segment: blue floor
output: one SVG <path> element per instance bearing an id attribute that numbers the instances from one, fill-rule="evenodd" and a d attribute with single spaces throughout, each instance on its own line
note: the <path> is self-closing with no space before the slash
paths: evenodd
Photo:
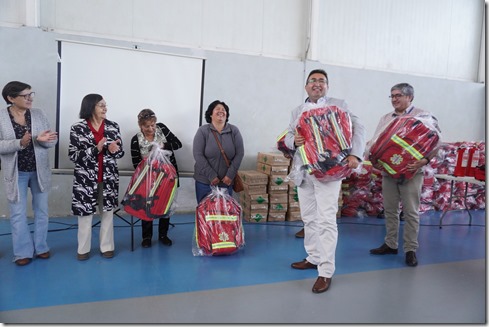
<path id="1" fill-rule="evenodd" d="M 170 227 L 169 236 L 173 241 L 173 247 L 162 246 L 153 240 L 153 247 L 147 249 L 140 246 L 141 236 L 140 222 L 134 228 L 134 251 L 131 251 L 131 227 L 121 219 L 115 218 L 116 256 L 111 259 L 102 258 L 98 252 L 98 227 L 94 227 L 93 232 L 91 258 L 85 262 L 76 260 L 77 238 L 76 219 L 72 217 L 62 218 L 51 218 L 48 242 L 51 248 L 52 257 L 47 260 L 36 259 L 27 266 L 19 267 L 12 263 L 12 249 L 9 220 L 0 218 L 0 311 L 23 309 L 58 305 L 121 299 L 253 285 L 314 278 L 318 273 L 314 270 L 302 271 L 290 269 L 290 263 L 306 257 L 302 239 L 295 238 L 294 234 L 303 226 L 300 222 L 268 223 L 244 223 L 246 247 L 234 255 L 222 257 L 195 257 L 192 253 L 192 238 L 194 227 L 194 216 L 190 214 L 179 214 L 172 217 L 171 222 L 176 226 Z M 486 258 L 486 244 L 485 210 L 471 211 L 473 217 L 472 226 L 468 226 L 468 215 L 466 211 L 451 211 L 445 216 L 442 229 L 438 227 L 440 212 L 429 211 L 421 215 L 420 246 L 417 253 L 420 266 L 433 264 Z M 368 218 L 342 218 L 338 219 L 339 237 L 336 255 L 336 275 L 406 267 L 403 255 L 374 256 L 369 254 L 369 249 L 382 245 L 385 232 L 383 219 Z"/>

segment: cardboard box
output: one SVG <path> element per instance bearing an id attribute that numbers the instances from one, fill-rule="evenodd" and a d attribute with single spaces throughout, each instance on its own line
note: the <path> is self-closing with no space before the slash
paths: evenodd
<path id="1" fill-rule="evenodd" d="M 290 163 L 290 159 L 286 158 L 281 152 L 259 152 L 257 158 L 257 162 L 263 163 L 271 165 L 284 165 L 288 166 Z"/>
<path id="2" fill-rule="evenodd" d="M 239 170 L 238 173 L 242 179 L 244 184 L 253 185 L 266 185 L 268 182 L 268 176 L 265 174 L 261 172 L 254 170 Z"/>
<path id="3" fill-rule="evenodd" d="M 257 171 L 264 173 L 268 175 L 274 174 L 278 174 L 287 175 L 288 173 L 289 167 L 285 165 L 273 165 L 257 162 Z"/>
<path id="4" fill-rule="evenodd" d="M 243 219 L 248 222 L 266 222 L 268 217 L 268 211 L 253 211 L 243 210 Z"/>
<path id="5" fill-rule="evenodd" d="M 288 197 L 289 203 L 294 202 L 299 202 L 299 198 L 297 193 L 291 193 L 290 191 L 290 187 L 289 185 L 289 190 Z"/>
<path id="6" fill-rule="evenodd" d="M 293 194 L 297 194 L 297 187 L 292 180 L 288 182 L 289 186 L 289 193 Z"/>
<path id="7" fill-rule="evenodd" d="M 276 193 L 287 193 L 288 191 L 288 184 L 277 185 L 273 183 L 268 185 L 268 192 L 269 194 Z"/>
<path id="8" fill-rule="evenodd" d="M 244 202 L 240 202 L 240 204 L 243 210 L 252 211 L 265 211 L 269 209 L 269 204 L 267 203 L 263 203 L 263 204 Z"/>
<path id="9" fill-rule="evenodd" d="M 288 208 L 289 210 L 295 208 L 300 208 L 300 206 L 299 201 L 290 201 L 290 199 L 289 197 Z"/>
<path id="10" fill-rule="evenodd" d="M 276 174 L 272 173 L 269 177 L 269 183 L 277 185 L 287 184 L 289 183 L 284 180 L 288 177 L 287 176 L 286 174 Z"/>
<path id="11" fill-rule="evenodd" d="M 240 202 L 246 202 L 260 204 L 264 204 L 269 203 L 269 195 L 266 193 L 249 194 L 245 192 L 241 192 L 240 198 Z"/>
<path id="12" fill-rule="evenodd" d="M 288 203 L 288 194 L 286 193 L 274 193 L 270 195 L 269 196 L 269 202 L 272 203 Z"/>
<path id="13" fill-rule="evenodd" d="M 286 212 L 288 207 L 287 202 L 283 202 L 281 203 L 269 203 L 269 213 L 274 212 Z"/>
<path id="14" fill-rule="evenodd" d="M 268 218 L 267 220 L 271 222 L 274 221 L 285 221 L 286 214 L 285 210 L 284 212 L 269 212 L 268 214 Z"/>
<path id="15" fill-rule="evenodd" d="M 244 192 L 250 195 L 253 194 L 262 194 L 267 193 L 267 184 L 261 185 L 251 185 L 244 183 L 243 184 L 244 188 Z"/>
<path id="16" fill-rule="evenodd" d="M 302 220 L 301 216 L 300 211 L 292 211 L 288 210 L 286 214 L 286 221 L 298 221 Z"/>

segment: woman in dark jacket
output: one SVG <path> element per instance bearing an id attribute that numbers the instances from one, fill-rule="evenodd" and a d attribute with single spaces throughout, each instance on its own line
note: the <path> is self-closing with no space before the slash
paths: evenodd
<path id="1" fill-rule="evenodd" d="M 113 212 L 118 205 L 119 174 L 116 160 L 122 158 L 124 154 L 119 126 L 116 122 L 106 119 L 107 105 L 102 96 L 98 94 L 88 94 L 83 98 L 79 117 L 81 121 L 72 125 L 70 132 L 69 157 L 75 164 L 74 172 L 72 210 L 73 214 L 78 216 L 78 260 L 85 260 L 89 258 L 91 243 L 92 215 L 98 210 L 101 215 L 100 240 L 100 250 L 103 257 L 112 258 L 114 254 Z"/>
<path id="2" fill-rule="evenodd" d="M 171 132 L 167 126 L 162 123 L 156 123 L 157 118 L 154 112 L 150 109 L 143 109 L 138 115 L 138 124 L 140 128 L 140 132 L 133 136 L 131 140 L 131 153 L 133 165 L 135 169 L 143 159 L 151 150 L 153 143 L 158 143 L 160 147 L 171 152 L 170 159 L 171 164 L 175 167 L 178 176 L 178 169 L 175 157 L 173 151 L 182 147 L 181 141 Z M 163 245 L 172 246 L 172 241 L 167 237 L 170 221 L 170 215 L 165 215 L 156 219 L 160 220 L 158 228 L 158 238 Z M 153 221 L 141 220 L 142 230 L 142 246 L 145 248 L 151 247 L 151 241 L 153 233 Z"/>

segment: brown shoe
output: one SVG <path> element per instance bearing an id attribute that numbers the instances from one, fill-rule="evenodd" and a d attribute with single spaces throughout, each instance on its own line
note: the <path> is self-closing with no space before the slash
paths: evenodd
<path id="1" fill-rule="evenodd" d="M 300 238 L 304 238 L 304 228 L 303 228 L 295 234 L 295 237 Z"/>
<path id="2" fill-rule="evenodd" d="M 319 276 L 316 281 L 312 289 L 312 292 L 315 293 L 321 293 L 327 291 L 329 288 L 330 287 L 332 278 L 330 278 Z"/>
<path id="3" fill-rule="evenodd" d="M 107 258 L 113 258 L 114 256 L 114 251 L 107 251 L 102 253 L 102 257 Z"/>
<path id="4" fill-rule="evenodd" d="M 89 259 L 89 254 L 90 254 L 88 251 L 87 253 L 81 254 L 78 253 L 77 255 L 77 259 L 81 261 L 83 261 Z"/>
<path id="5" fill-rule="evenodd" d="M 24 266 L 30 263 L 31 262 L 31 258 L 21 258 L 23 259 L 19 259 L 14 262 L 19 266 Z"/>
<path id="6" fill-rule="evenodd" d="M 396 254 L 398 253 L 398 249 L 394 249 L 389 247 L 389 246 L 384 243 L 378 248 L 372 249 L 370 251 L 371 254 L 379 255 L 392 254 Z"/>
<path id="7" fill-rule="evenodd" d="M 50 252 L 49 251 L 39 254 L 37 254 L 36 257 L 42 259 L 46 259 L 50 258 Z"/>
<path id="8" fill-rule="evenodd" d="M 305 259 L 304 260 L 299 262 L 295 262 L 291 264 L 291 267 L 295 269 L 302 269 L 300 270 L 309 269 L 317 269 L 317 265 L 315 265 L 309 262 Z"/>

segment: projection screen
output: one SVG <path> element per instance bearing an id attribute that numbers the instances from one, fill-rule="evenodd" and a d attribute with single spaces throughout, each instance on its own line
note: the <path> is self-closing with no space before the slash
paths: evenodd
<path id="1" fill-rule="evenodd" d="M 163 122 L 181 141 L 184 147 L 174 152 L 181 172 L 193 173 L 192 143 L 194 134 L 199 126 L 202 112 L 203 82 L 205 61 L 201 58 L 179 56 L 133 49 L 66 41 L 59 41 L 58 46 L 60 59 L 58 67 L 58 101 L 57 126 L 59 134 L 59 142 L 55 157 L 55 169 L 71 169 L 75 166 L 68 157 L 69 134 L 71 125 L 79 120 L 79 112 L 82 98 L 89 93 L 97 93 L 103 96 L 108 106 L 107 119 L 117 122 L 120 126 L 125 156 L 118 161 L 119 170 L 134 170 L 131 162 L 130 145 L 131 137 L 138 132 L 137 114 L 144 108 L 151 108 L 156 114 L 158 122 Z"/>

